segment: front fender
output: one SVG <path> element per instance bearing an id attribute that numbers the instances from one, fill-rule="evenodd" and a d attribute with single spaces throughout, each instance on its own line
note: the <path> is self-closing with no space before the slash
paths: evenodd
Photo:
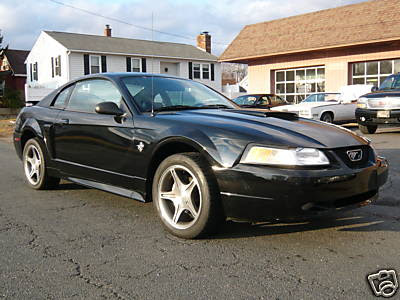
<path id="1" fill-rule="evenodd" d="M 27 118 L 23 123 L 22 127 L 21 125 L 21 130 L 22 134 L 27 131 L 28 131 L 32 132 L 35 136 L 39 137 L 42 139 L 44 139 L 44 134 L 42 130 L 42 129 L 37 121 L 38 120 L 36 120 L 32 118 Z"/>
<path id="2" fill-rule="evenodd" d="M 209 132 L 205 133 L 203 128 L 189 128 L 173 127 L 162 133 L 163 139 L 162 137 L 153 151 L 154 154 L 159 148 L 168 143 L 179 141 L 190 145 L 207 157 L 210 162 L 220 167 L 232 167 L 243 152 L 247 144 L 241 140 L 237 139 L 229 132 L 224 133 L 208 128 Z"/>

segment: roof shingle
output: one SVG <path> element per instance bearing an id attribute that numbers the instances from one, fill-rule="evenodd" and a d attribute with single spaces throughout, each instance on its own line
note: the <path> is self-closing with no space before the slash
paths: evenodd
<path id="1" fill-rule="evenodd" d="M 114 53 L 120 54 L 164 57 L 170 57 L 186 59 L 195 59 L 212 61 L 216 61 L 217 57 L 209 53 L 199 49 L 192 45 L 175 43 L 143 40 L 93 35 L 70 33 L 64 32 L 44 31 L 50 36 L 60 43 L 69 50 L 74 50 L 91 52 Z"/>
<path id="2" fill-rule="evenodd" d="M 247 61 L 254 58 L 266 57 L 275 55 L 347 46 L 357 44 L 364 44 L 382 41 L 400 39 L 400 9 L 399 0 L 374 0 L 315 12 L 251 25 L 245 26 L 220 57 L 220 61 Z"/>

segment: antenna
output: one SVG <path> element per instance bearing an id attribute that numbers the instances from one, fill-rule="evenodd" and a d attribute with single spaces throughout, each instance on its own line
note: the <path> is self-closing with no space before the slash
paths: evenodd
<path id="1" fill-rule="evenodd" d="M 151 79 L 151 116 L 154 116 L 154 71 L 153 67 L 154 63 L 154 13 L 152 10 L 152 19 L 151 34 L 151 38 L 153 51 L 153 55 L 151 57 L 151 74 L 152 72 Z"/>

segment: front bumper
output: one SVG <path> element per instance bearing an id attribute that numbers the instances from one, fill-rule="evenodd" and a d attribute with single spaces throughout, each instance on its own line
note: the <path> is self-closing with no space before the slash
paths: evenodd
<path id="1" fill-rule="evenodd" d="M 400 124 L 400 109 L 392 110 L 390 110 L 390 114 L 389 118 L 378 118 L 377 114 L 379 110 L 357 108 L 355 113 L 358 124 L 365 125 L 363 126 L 372 125 L 377 125 L 381 124 L 396 125 Z"/>
<path id="2" fill-rule="evenodd" d="M 288 219 L 316 215 L 326 212 L 365 205 L 378 198 L 378 189 L 386 182 L 388 175 L 388 162 L 383 158 L 379 158 L 375 164 L 362 169 L 353 169 L 343 166 L 339 169 L 304 170 L 275 168 L 271 167 L 248 165 L 238 165 L 232 168 L 215 171 L 221 194 L 221 198 L 226 217 L 250 220 Z"/>
<path id="3" fill-rule="evenodd" d="M 22 134 L 18 132 L 15 131 L 13 135 L 13 141 L 14 147 L 16 151 L 18 157 L 22 160 L 22 153 L 23 151 L 21 142 Z"/>

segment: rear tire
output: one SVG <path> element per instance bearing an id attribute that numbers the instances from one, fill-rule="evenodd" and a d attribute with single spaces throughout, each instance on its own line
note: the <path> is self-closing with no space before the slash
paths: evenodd
<path id="1" fill-rule="evenodd" d="M 334 118 L 332 113 L 326 112 L 327 113 L 323 113 L 321 117 L 321 121 L 329 123 L 333 123 Z"/>
<path id="2" fill-rule="evenodd" d="M 376 125 L 360 125 L 359 123 L 359 130 L 364 134 L 374 134 L 377 130 L 378 126 Z"/>
<path id="3" fill-rule="evenodd" d="M 26 181 L 31 188 L 38 190 L 53 189 L 59 185 L 60 179 L 55 177 L 49 176 L 47 168 L 48 160 L 45 154 L 46 148 L 38 138 L 32 138 L 26 142 L 23 152 L 23 164 L 25 176 Z"/>
<path id="4" fill-rule="evenodd" d="M 185 153 L 181 154 L 177 154 L 167 157 L 159 166 L 155 173 L 153 182 L 152 191 L 154 205 L 163 225 L 169 232 L 178 237 L 188 239 L 197 238 L 215 232 L 224 219 L 222 212 L 218 186 L 215 178 L 208 163 L 197 153 Z"/>

